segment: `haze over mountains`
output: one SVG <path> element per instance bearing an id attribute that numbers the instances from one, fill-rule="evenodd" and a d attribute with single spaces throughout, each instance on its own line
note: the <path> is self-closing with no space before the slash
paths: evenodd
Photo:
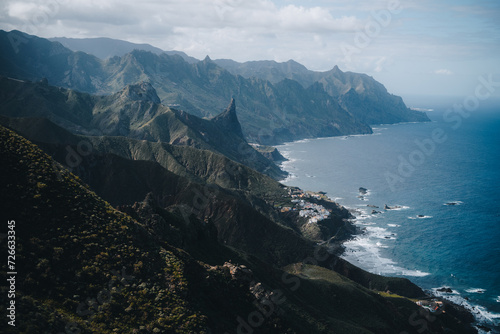
<path id="1" fill-rule="evenodd" d="M 111 58 L 118 55 L 120 57 L 137 49 L 138 50 L 148 51 L 157 54 L 165 53 L 171 55 L 179 55 L 188 62 L 195 63 L 200 60 L 189 56 L 181 51 L 165 51 L 153 46 L 149 44 L 138 44 L 125 41 L 102 37 L 103 38 L 94 38 L 82 39 L 61 37 L 49 38 L 50 41 L 58 42 L 67 48 L 74 51 L 81 51 L 96 56 L 101 59 Z"/>
<path id="2" fill-rule="evenodd" d="M 255 76 L 249 76 L 244 68 L 251 65 L 240 65 L 226 61 L 218 63 L 230 64 L 226 70 L 208 57 L 196 63 L 188 63 L 179 55 L 157 54 L 140 50 L 135 50 L 121 57 L 117 56 L 104 60 L 82 52 L 76 52 L 63 48 L 62 44 L 15 32 L 1 32 L 0 41 L 2 48 L 2 75 L 38 81 L 45 76 L 50 84 L 93 94 L 111 94 L 117 92 L 127 85 L 143 81 L 151 83 L 163 103 L 201 117 L 212 117 L 224 110 L 231 98 L 238 100 L 239 117 L 243 132 L 249 141 L 265 144 L 273 144 L 299 139 L 326 136 L 371 133 L 369 124 L 390 123 L 409 121 L 428 121 L 426 114 L 408 109 L 400 98 L 389 94 L 382 85 L 366 75 L 340 71 L 337 67 L 327 72 L 312 72 L 297 64 L 290 66 L 266 62 L 257 62 L 252 65 Z M 270 74 L 261 74 L 270 64 Z"/>

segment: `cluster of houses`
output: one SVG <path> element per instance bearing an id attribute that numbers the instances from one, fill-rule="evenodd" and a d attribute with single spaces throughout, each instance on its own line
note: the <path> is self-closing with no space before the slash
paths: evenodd
<path id="1" fill-rule="evenodd" d="M 309 218 L 307 223 L 316 223 L 319 221 L 326 219 L 330 216 L 330 211 L 320 205 L 303 201 L 305 200 L 292 200 L 292 202 L 297 201 L 296 202 L 301 209 L 299 212 L 300 217 L 304 217 Z"/>
<path id="2" fill-rule="evenodd" d="M 291 187 L 287 189 L 289 190 L 289 195 L 292 199 L 291 201 L 294 206 L 285 206 L 280 208 L 281 212 L 298 211 L 300 217 L 308 218 L 308 223 L 316 223 L 319 221 L 326 219 L 331 215 L 331 211 L 327 209 L 321 205 L 307 201 L 313 198 L 319 200 L 321 199 L 328 200 L 325 193 L 321 192 L 311 192 L 309 191 L 305 192 L 298 188 Z"/>

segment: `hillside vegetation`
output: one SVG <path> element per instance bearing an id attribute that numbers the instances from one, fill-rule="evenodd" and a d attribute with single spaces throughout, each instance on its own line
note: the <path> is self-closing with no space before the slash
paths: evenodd
<path id="1" fill-rule="evenodd" d="M 78 178 L 61 167 L 32 143 L 4 127 L 0 127 L 1 184 L 3 191 L 0 199 L 5 206 L 4 215 L 15 221 L 17 253 L 16 263 L 19 274 L 16 289 L 16 306 L 22 314 L 15 329 L 7 327 L 7 332 L 40 333 L 60 332 L 101 333 L 200 333 L 235 332 L 243 326 L 262 333 L 400 333 L 403 329 L 415 334 L 417 328 L 406 321 L 419 308 L 414 304 L 397 304 L 325 269 L 289 270 L 290 274 L 284 274 L 253 257 L 236 252 L 219 244 L 214 237 L 211 225 L 193 218 L 186 222 L 175 212 L 162 211 L 150 200 L 136 204 L 129 209 L 131 215 L 117 211 L 93 192 Z M 430 324 L 429 332 L 445 333 L 442 320 L 437 319 Z M 253 322 L 251 315 L 259 312 L 261 321 Z M 178 248 L 183 243 L 192 254 Z M 197 260 L 196 254 L 203 254 L 204 261 Z"/>

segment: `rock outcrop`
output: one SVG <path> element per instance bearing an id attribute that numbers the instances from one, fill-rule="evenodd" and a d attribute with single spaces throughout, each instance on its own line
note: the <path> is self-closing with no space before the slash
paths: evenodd
<path id="1" fill-rule="evenodd" d="M 236 113 L 236 103 L 234 98 L 232 98 L 230 103 L 226 110 L 222 113 L 212 118 L 212 122 L 216 124 L 221 127 L 224 131 L 231 132 L 235 134 L 242 139 L 244 139 L 244 137 L 241 126 Z"/>

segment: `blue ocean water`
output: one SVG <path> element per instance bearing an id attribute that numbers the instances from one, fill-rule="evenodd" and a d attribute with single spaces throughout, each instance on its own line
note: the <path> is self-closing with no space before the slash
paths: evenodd
<path id="1" fill-rule="evenodd" d="M 365 232 L 346 244 L 345 259 L 369 271 L 385 275 L 406 277 L 423 288 L 444 296 L 471 309 L 478 321 L 500 332 L 500 105 L 496 108 L 484 107 L 466 118 L 445 112 L 448 108 L 438 106 L 427 112 L 432 122 L 376 126 L 373 135 L 326 138 L 299 141 L 279 146 L 279 150 L 290 160 L 282 165 L 292 175 L 283 183 L 309 190 L 327 192 L 328 196 L 345 206 L 356 210 L 357 223 Z M 439 293 L 436 289 L 449 286 L 454 293 Z M 360 199 L 359 187 L 368 188 L 368 193 Z M 394 209 L 384 210 L 386 204 Z M 372 209 L 381 212 L 372 214 Z"/>

